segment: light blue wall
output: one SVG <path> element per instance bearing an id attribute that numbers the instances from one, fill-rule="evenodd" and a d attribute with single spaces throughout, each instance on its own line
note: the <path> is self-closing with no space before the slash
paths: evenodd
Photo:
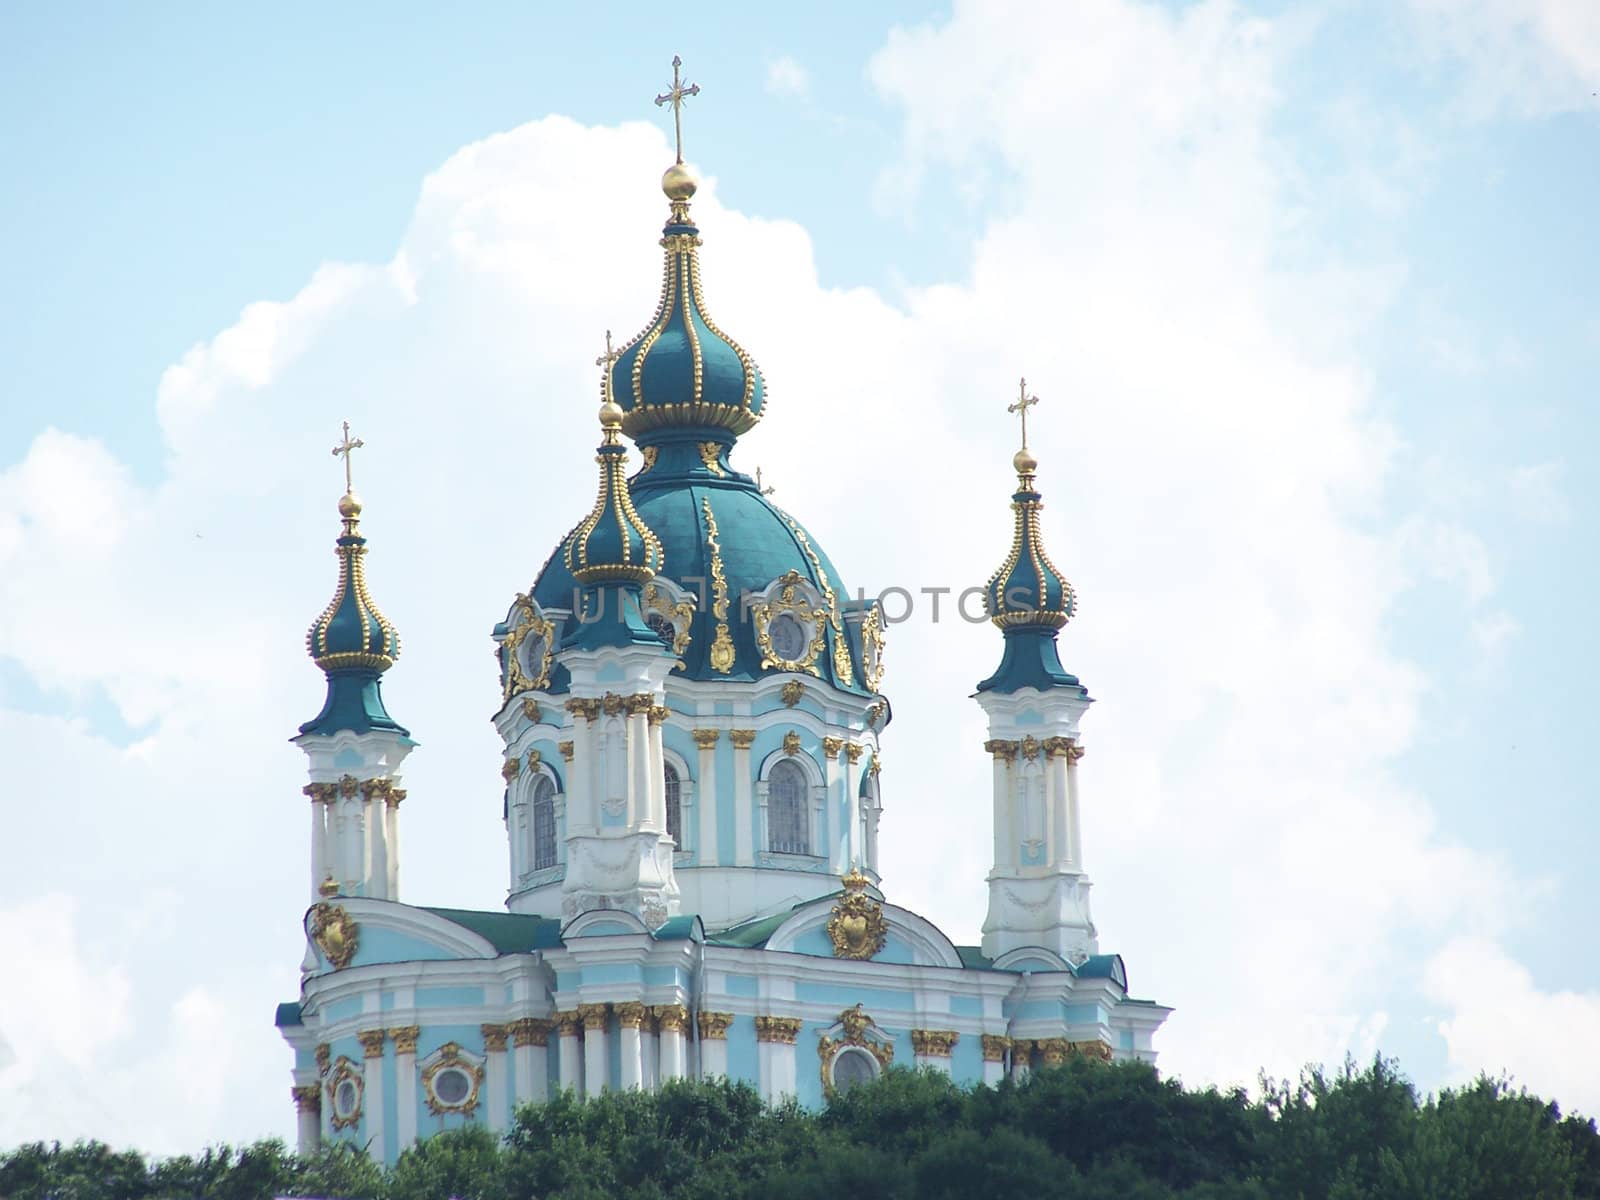
<path id="1" fill-rule="evenodd" d="M 481 987 L 461 986 L 444 986 L 442 987 L 416 987 L 415 992 L 415 1004 L 418 1009 L 434 1007 L 484 1006 L 486 1002 L 485 989 Z M 479 1032 L 474 1028 L 474 1035 Z"/>
<path id="2" fill-rule="evenodd" d="M 759 981 L 755 976 L 733 975 L 726 975 L 724 979 L 724 990 L 731 995 L 754 997 L 759 994 Z"/>
<path id="3" fill-rule="evenodd" d="M 449 951 L 419 937 L 392 930 L 367 926 L 360 929 L 359 944 L 351 965 L 359 966 L 375 963 L 455 959 L 461 957 L 457 953 Z"/>
<path id="4" fill-rule="evenodd" d="M 728 1071 L 730 1079 L 748 1082 L 753 1086 L 759 1087 L 759 1060 L 753 1017 L 737 1016 L 731 1024 L 727 1033 L 727 1049 Z"/>
<path id="5" fill-rule="evenodd" d="M 799 980 L 796 985 L 796 999 L 803 1002 L 816 1002 L 835 1006 L 842 1011 L 860 1002 L 869 1013 L 881 1009 L 914 1011 L 917 1006 L 913 992 L 909 991 L 853 985 L 846 986 L 815 984 Z"/>

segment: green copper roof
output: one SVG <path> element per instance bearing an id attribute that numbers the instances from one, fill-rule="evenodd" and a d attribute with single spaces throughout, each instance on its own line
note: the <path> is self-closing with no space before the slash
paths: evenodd
<path id="1" fill-rule="evenodd" d="M 555 919 L 523 914 L 433 907 L 424 907 L 423 910 L 460 926 L 484 938 L 501 954 L 523 953 L 561 947 L 560 935 L 561 922 Z"/>
<path id="2" fill-rule="evenodd" d="M 626 452 L 619 440 L 620 412 L 609 398 L 600 411 L 604 435 L 595 460 L 600 468 L 599 490 L 593 510 L 567 537 L 562 558 L 569 573 L 580 583 L 645 583 L 662 570 L 662 548 L 659 540 L 634 508 L 625 474 Z"/>
<path id="3" fill-rule="evenodd" d="M 275 1015 L 275 1027 L 282 1028 L 295 1026 L 303 1024 L 301 1004 L 296 1001 L 277 1004 Z"/>

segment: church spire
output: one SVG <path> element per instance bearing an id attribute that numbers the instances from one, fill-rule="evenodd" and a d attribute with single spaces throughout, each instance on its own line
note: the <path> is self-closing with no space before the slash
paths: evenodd
<path id="1" fill-rule="evenodd" d="M 999 669 L 979 686 L 979 691 L 1014 691 L 1028 686 L 1042 690 L 1059 686 L 1079 687 L 1079 681 L 1061 666 L 1057 648 L 1057 633 L 1073 616 L 1077 605 L 1074 589 L 1046 554 L 1038 520 L 1044 501 L 1036 486 L 1037 460 L 1027 445 L 1027 410 L 1040 402 L 1028 394 L 1025 378 L 1019 384 L 1019 399 L 1007 409 L 1021 418 L 1023 444 L 1012 460 L 1018 477 L 1018 487 L 1012 498 L 1014 529 L 1011 551 L 985 587 L 986 608 L 993 623 L 1004 632 L 1005 650 Z"/>
<path id="2" fill-rule="evenodd" d="M 765 402 L 765 387 L 760 371 L 746 351 L 717 327 L 708 314 L 701 287 L 698 256 L 701 240 L 689 208 L 699 183 L 683 159 L 682 110 L 686 98 L 700 94 L 699 86 L 681 81 L 681 60 L 675 57 L 673 88 L 656 97 L 656 104 L 673 108 L 677 158 L 661 178 L 670 209 L 660 243 L 665 253 L 662 294 L 650 324 L 623 348 L 606 379 L 623 413 L 622 431 L 645 447 L 662 448 L 652 473 L 698 472 L 721 478 L 728 470 L 724 457 L 736 438 L 760 421 Z"/>
<path id="3" fill-rule="evenodd" d="M 344 458 L 347 487 L 337 506 L 343 527 L 334 547 L 339 566 L 334 597 L 307 632 L 307 651 L 328 678 L 328 692 L 321 714 L 300 727 L 300 733 L 332 734 L 343 730 L 361 734 L 376 729 L 407 733 L 386 711 L 381 697 L 379 680 L 400 655 L 400 639 L 392 624 L 382 615 L 369 593 L 363 570 L 368 541 L 359 531 L 363 507 L 353 490 L 351 454 L 365 443 L 350 436 L 349 422 L 343 422 L 343 440 L 333 448 L 333 454 Z"/>

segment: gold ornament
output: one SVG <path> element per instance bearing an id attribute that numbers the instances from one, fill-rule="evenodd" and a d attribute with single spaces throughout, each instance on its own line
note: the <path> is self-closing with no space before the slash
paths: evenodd
<path id="1" fill-rule="evenodd" d="M 363 1048 L 365 1059 L 383 1058 L 386 1031 L 381 1028 L 358 1031 L 356 1036 Z"/>
<path id="2" fill-rule="evenodd" d="M 484 1075 L 481 1068 L 463 1056 L 459 1044 L 447 1041 L 440 1049 L 436 1058 L 422 1072 L 422 1082 L 428 1108 L 433 1115 L 440 1115 L 446 1112 L 458 1112 L 470 1117 L 475 1112 Z M 447 1102 L 439 1098 L 435 1090 L 435 1078 L 446 1069 L 458 1069 L 469 1079 L 469 1092 L 460 1102 Z"/>
<path id="3" fill-rule="evenodd" d="M 858 870 L 854 870 L 843 878 L 845 893 L 835 904 L 826 927 L 836 957 L 863 960 L 871 959 L 884 948 L 888 927 L 881 905 L 864 893 L 869 880 Z"/>
<path id="4" fill-rule="evenodd" d="M 683 1004 L 655 1005 L 652 1011 L 661 1032 L 685 1032 L 688 1020 L 688 1010 Z"/>
<path id="5" fill-rule="evenodd" d="M 524 1017 L 513 1021 L 508 1026 L 515 1047 L 538 1046 L 547 1046 L 549 1033 L 552 1027 L 552 1022 L 544 1019 Z"/>
<path id="6" fill-rule="evenodd" d="M 813 607 L 797 590 L 806 582 L 797 570 L 791 569 L 779 578 L 777 598 L 753 603 L 751 609 L 755 624 L 756 639 L 762 654 L 760 665 L 762 669 L 772 668 L 790 672 L 804 672 L 820 677 L 821 673 L 815 662 L 825 643 L 824 611 Z M 810 641 L 799 656 L 792 659 L 784 658 L 775 650 L 770 633 L 770 625 L 779 615 L 788 615 L 811 631 Z"/>
<path id="7" fill-rule="evenodd" d="M 1010 1045 L 1010 1039 L 1002 1035 L 983 1034 L 980 1039 L 982 1050 L 983 1062 L 1004 1062 L 1007 1049 Z"/>
<path id="8" fill-rule="evenodd" d="M 795 707 L 805 695 L 805 686 L 800 680 L 790 680 L 784 683 L 780 691 L 780 698 L 786 707 Z"/>
<path id="9" fill-rule="evenodd" d="M 733 1013 L 714 1012 L 701 1010 L 697 1015 L 700 1037 L 704 1040 L 726 1041 L 728 1029 L 734 1018 Z"/>
<path id="10" fill-rule="evenodd" d="M 923 1029 L 912 1029 L 910 1033 L 914 1054 L 921 1057 L 931 1057 L 950 1058 L 954 1047 L 960 1036 L 956 1031 Z"/>
<path id="11" fill-rule="evenodd" d="M 420 1026 L 412 1025 L 400 1027 L 390 1027 L 387 1032 L 389 1037 L 394 1043 L 396 1054 L 415 1054 L 420 1033 Z"/>
<path id="12" fill-rule="evenodd" d="M 691 731 L 691 735 L 697 747 L 701 750 L 713 750 L 719 740 L 721 731 L 716 729 L 695 729 Z"/>
<path id="13" fill-rule="evenodd" d="M 794 1045 L 803 1021 L 799 1018 L 762 1015 L 757 1015 L 754 1020 L 758 1042 Z"/>
<path id="14" fill-rule="evenodd" d="M 359 947 L 359 927 L 342 906 L 323 901 L 312 907 L 310 935 L 314 944 L 335 970 L 341 970 L 349 966 Z"/>
<path id="15" fill-rule="evenodd" d="M 723 674 L 730 673 L 735 660 L 735 649 L 729 633 L 728 618 L 729 609 L 728 590 L 721 557 L 718 526 L 708 497 L 704 497 L 702 504 L 706 525 L 706 537 L 711 556 L 710 565 L 713 594 L 712 615 L 716 623 L 715 633 L 709 655 L 709 663 L 716 672 Z"/>
<path id="16" fill-rule="evenodd" d="M 509 1033 L 507 1025 L 485 1023 L 480 1026 L 481 1033 L 484 1040 L 485 1050 L 491 1052 L 502 1052 L 506 1050 Z"/>
<path id="17" fill-rule="evenodd" d="M 530 596 L 518 593 L 513 605 L 512 628 L 504 639 L 505 667 L 502 700 L 508 700 L 518 693 L 547 688 L 554 652 L 555 628 L 552 622 L 540 614 Z M 531 636 L 540 650 L 536 660 L 524 666 L 521 653 L 523 644 Z"/>
<path id="18" fill-rule="evenodd" d="M 800 753 L 801 747 L 801 739 L 799 733 L 794 730 L 790 730 L 784 734 L 782 749 L 785 754 L 792 757 Z"/>
<path id="19" fill-rule="evenodd" d="M 847 1046 L 859 1047 L 872 1055 L 878 1063 L 880 1070 L 885 1070 L 892 1064 L 894 1053 L 893 1043 L 878 1027 L 859 1002 L 851 1008 L 840 1013 L 836 1024 L 840 1030 L 840 1036 L 832 1037 L 825 1034 L 819 1038 L 818 1049 L 822 1085 L 826 1095 L 833 1096 L 835 1089 L 830 1069 L 838 1051 Z"/>
<path id="20" fill-rule="evenodd" d="M 734 748 L 748 750 L 756 739 L 759 731 L 752 729 L 733 729 L 729 731 L 730 741 Z"/>

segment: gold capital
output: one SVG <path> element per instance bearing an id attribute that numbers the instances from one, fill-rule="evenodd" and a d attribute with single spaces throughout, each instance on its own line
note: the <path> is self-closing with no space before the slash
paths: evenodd
<path id="1" fill-rule="evenodd" d="M 486 1023 L 480 1026 L 481 1033 L 484 1040 L 486 1052 L 502 1052 L 506 1051 L 509 1032 L 507 1025 Z"/>
<path id="2" fill-rule="evenodd" d="M 682 1004 L 670 1004 L 654 1006 L 653 1013 L 658 1023 L 660 1030 L 664 1032 L 683 1032 L 686 1028 L 688 1017 L 688 1009 Z"/>
<path id="3" fill-rule="evenodd" d="M 702 750 L 709 750 L 714 748 L 720 737 L 721 731 L 717 729 L 705 728 L 692 730 L 691 734 L 698 748 Z"/>
<path id="4" fill-rule="evenodd" d="M 759 732 L 753 729 L 731 729 L 729 733 L 731 743 L 735 749 L 750 749 Z"/>
<path id="5" fill-rule="evenodd" d="M 581 1016 L 575 1009 L 566 1011 L 559 1011 L 553 1014 L 553 1020 L 559 1036 L 575 1036 L 581 1023 Z"/>
<path id="6" fill-rule="evenodd" d="M 960 1037 L 957 1031 L 924 1029 L 913 1029 L 910 1033 L 914 1052 L 917 1056 L 947 1058 L 951 1056 L 953 1047 Z"/>
<path id="7" fill-rule="evenodd" d="M 1002 1035 L 982 1034 L 981 1039 L 982 1054 L 984 1062 L 1004 1062 L 1006 1052 L 1010 1045 L 1010 1039 Z"/>
<path id="8" fill-rule="evenodd" d="M 791 1045 L 795 1043 L 803 1021 L 799 1018 L 759 1015 L 754 1018 L 758 1042 L 764 1042 Z"/>
<path id="9" fill-rule="evenodd" d="M 400 1027 L 391 1027 L 387 1030 L 389 1038 L 394 1042 L 396 1054 L 415 1054 L 420 1033 L 420 1027 L 416 1025 Z"/>
<path id="10" fill-rule="evenodd" d="M 576 1011 L 586 1031 L 594 1030 L 603 1032 L 606 1028 L 610 1006 L 605 1003 L 594 1003 L 592 1004 L 580 1004 Z"/>
<path id="11" fill-rule="evenodd" d="M 291 1094 L 297 1109 L 300 1113 L 313 1112 L 320 1112 L 321 1102 L 321 1089 L 319 1084 L 310 1084 L 292 1087 Z"/>
<path id="12" fill-rule="evenodd" d="M 728 1029 L 735 1016 L 731 1013 L 702 1011 L 697 1014 L 700 1037 L 705 1040 L 726 1040 Z"/>
<path id="13" fill-rule="evenodd" d="M 837 757 L 842 750 L 846 740 L 841 737 L 829 735 L 823 737 L 823 746 L 826 757 L 831 758 Z"/>
<path id="14" fill-rule="evenodd" d="M 630 1001 L 614 1005 L 619 1024 L 622 1028 L 640 1028 L 644 1021 L 646 1014 L 646 1008 L 642 1003 L 635 1001 Z"/>
<path id="15" fill-rule="evenodd" d="M 383 1028 L 357 1031 L 357 1037 L 363 1047 L 364 1057 L 370 1059 L 383 1057 L 386 1032 Z"/>
<path id="16" fill-rule="evenodd" d="M 575 745 L 573 741 L 563 741 L 558 743 L 558 750 L 563 760 L 569 763 L 574 759 Z"/>
<path id="17" fill-rule="evenodd" d="M 545 1019 L 526 1017 L 511 1022 L 508 1026 L 515 1047 L 536 1046 L 546 1046 L 553 1022 Z"/>

